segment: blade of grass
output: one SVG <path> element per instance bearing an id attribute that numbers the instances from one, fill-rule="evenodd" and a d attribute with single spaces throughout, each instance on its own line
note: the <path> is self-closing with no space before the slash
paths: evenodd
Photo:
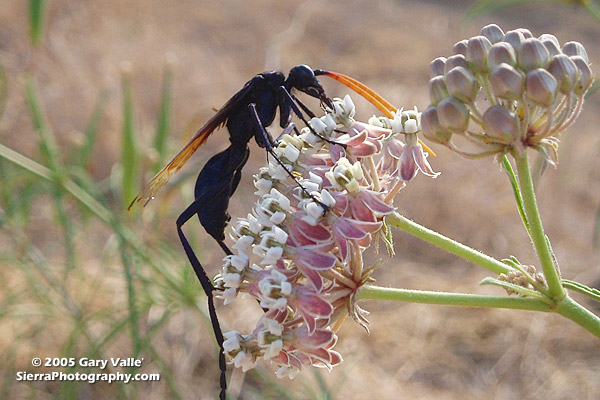
<path id="1" fill-rule="evenodd" d="M 8 96 L 8 80 L 6 72 L 3 66 L 1 64 L 0 66 L 0 117 L 2 116 L 5 108 L 6 103 Z"/>
<path id="2" fill-rule="evenodd" d="M 124 63 L 122 70 L 123 113 L 121 160 L 122 174 L 122 200 L 125 209 L 127 207 L 136 194 L 136 190 L 138 173 L 139 153 L 136 141 L 133 120 L 133 110 L 131 80 L 131 69 L 128 63 Z"/>
<path id="3" fill-rule="evenodd" d="M 37 45 L 41 42 L 44 22 L 45 6 L 45 0 L 29 0 L 29 16 L 30 34 L 33 45 Z"/>
<path id="4" fill-rule="evenodd" d="M 66 169 L 62 163 L 58 147 L 53 132 L 48 123 L 32 79 L 27 78 L 25 82 L 26 98 L 34 125 L 41 138 L 41 150 L 47 161 L 51 171 L 54 183 L 52 189 L 53 201 L 57 218 L 63 232 L 67 261 L 65 274 L 74 269 L 76 264 L 75 249 L 73 227 L 70 217 L 65 208 L 63 195 L 64 193 L 62 182 L 67 175 Z"/>
<path id="5" fill-rule="evenodd" d="M 85 137 L 85 141 L 81 149 L 79 156 L 79 164 L 82 168 L 86 169 L 94 147 L 95 145 L 98 129 L 108 97 L 108 90 L 102 90 L 99 95 L 84 132 Z"/>
<path id="6" fill-rule="evenodd" d="M 157 118 L 157 128 L 154 143 L 154 149 L 158 156 L 157 160 L 153 167 L 153 172 L 156 173 L 161 169 L 166 158 L 166 147 L 167 137 L 170 127 L 171 99 L 172 63 L 167 62 L 164 68 L 161 99 L 161 104 Z"/>

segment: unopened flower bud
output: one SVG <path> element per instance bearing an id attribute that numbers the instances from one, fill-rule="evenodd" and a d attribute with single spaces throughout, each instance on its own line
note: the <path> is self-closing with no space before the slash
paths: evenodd
<path id="1" fill-rule="evenodd" d="M 498 42 L 493 45 L 490 49 L 488 57 L 488 66 L 490 70 L 502 63 L 508 64 L 512 66 L 516 66 L 516 54 L 514 49 L 509 43 L 505 42 Z"/>
<path id="2" fill-rule="evenodd" d="M 507 64 L 501 64 L 493 69 L 490 75 L 490 81 L 494 94 L 500 98 L 511 100 L 519 99 L 522 95 L 525 87 L 525 75 L 514 67 Z"/>
<path id="3" fill-rule="evenodd" d="M 530 30 L 525 28 L 518 28 L 515 30 L 521 33 L 522 33 L 525 39 L 532 38 L 533 36 Z"/>
<path id="4" fill-rule="evenodd" d="M 581 43 L 575 41 L 571 41 L 564 44 L 562 51 L 567 55 L 570 56 L 579 56 L 583 58 L 586 62 L 587 63 L 589 63 L 589 59 L 587 53 L 585 49 Z"/>
<path id="5" fill-rule="evenodd" d="M 507 31 L 503 40 L 503 41 L 508 43 L 517 51 L 519 51 L 521 44 L 525 39 L 524 34 L 517 30 Z"/>
<path id="6" fill-rule="evenodd" d="M 515 115 L 502 106 L 494 105 L 487 109 L 483 116 L 483 121 L 486 135 L 504 144 L 512 143 L 515 139 L 519 137 L 519 126 Z"/>
<path id="7" fill-rule="evenodd" d="M 550 55 L 547 49 L 540 40 L 533 38 L 529 38 L 522 42 L 518 54 L 519 67 L 526 73 L 537 68 L 545 68 L 549 61 Z"/>
<path id="8" fill-rule="evenodd" d="M 466 57 L 467 51 L 467 46 L 468 40 L 464 39 L 455 44 L 453 47 L 453 53 L 456 55 L 460 54 Z"/>
<path id="9" fill-rule="evenodd" d="M 448 143 L 450 139 L 452 134 L 441 126 L 438 119 L 437 110 L 435 106 L 431 105 L 421 114 L 421 123 L 423 134 L 426 138 L 432 142 L 440 144 L 444 144 Z"/>
<path id="10" fill-rule="evenodd" d="M 446 62 L 446 58 L 444 57 L 438 57 L 431 62 L 429 66 L 430 70 L 430 79 L 435 77 L 437 76 L 444 75 L 444 67 Z"/>
<path id="11" fill-rule="evenodd" d="M 544 107 L 548 107 L 554 103 L 558 88 L 557 80 L 547 71 L 541 68 L 537 68 L 529 72 L 526 77 L 526 88 L 528 97 L 535 103 Z"/>
<path id="12" fill-rule="evenodd" d="M 451 69 L 452 69 L 456 67 L 461 66 L 467 69 L 468 71 L 470 68 L 469 63 L 468 63 L 466 58 L 462 54 L 458 54 L 456 55 L 450 56 L 446 61 L 444 70 L 446 75 Z"/>
<path id="13" fill-rule="evenodd" d="M 590 87 L 593 81 L 593 76 L 590 68 L 588 62 L 584 61 L 586 60 L 580 56 L 572 56 L 571 59 L 577 67 L 579 77 L 576 84 L 574 88 L 574 93 L 579 96 L 584 94 Z"/>
<path id="14" fill-rule="evenodd" d="M 439 122 L 442 127 L 454 133 L 464 133 L 468 126 L 470 115 L 469 111 L 465 104 L 453 97 L 447 97 L 438 104 L 437 111 Z"/>
<path id="15" fill-rule="evenodd" d="M 565 54 L 560 54 L 553 57 L 548 67 L 548 70 L 557 81 L 559 86 L 559 91 L 564 94 L 569 93 L 573 88 L 577 79 L 577 67 L 573 61 Z"/>
<path id="16" fill-rule="evenodd" d="M 483 73 L 488 71 L 487 61 L 489 49 L 491 48 L 492 44 L 489 39 L 484 36 L 476 36 L 468 39 L 467 50 L 467 59 L 478 71 Z"/>
<path id="17" fill-rule="evenodd" d="M 490 24 L 482 28 L 480 32 L 480 35 L 487 37 L 492 44 L 502 41 L 504 37 L 504 33 L 500 27 L 498 25 L 494 24 Z"/>
<path id="18" fill-rule="evenodd" d="M 446 82 L 449 93 L 460 100 L 466 103 L 469 103 L 475 100 L 477 93 L 479 92 L 480 86 L 474 75 L 468 70 L 460 66 L 450 70 L 446 76 Z"/>
<path id="19" fill-rule="evenodd" d="M 437 105 L 440 101 L 449 96 L 448 90 L 446 86 L 445 79 L 443 76 L 437 76 L 429 80 L 429 88 L 430 100 L 433 105 Z"/>
<path id="20" fill-rule="evenodd" d="M 560 49 L 560 44 L 558 40 L 554 35 L 548 34 L 544 34 L 539 37 L 539 39 L 544 45 L 547 49 L 551 57 L 562 53 Z"/>

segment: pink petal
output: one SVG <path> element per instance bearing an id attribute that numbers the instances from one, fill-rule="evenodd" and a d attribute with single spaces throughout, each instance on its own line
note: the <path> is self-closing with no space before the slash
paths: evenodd
<path id="1" fill-rule="evenodd" d="M 328 270 L 332 268 L 335 264 L 338 258 L 333 255 L 311 250 L 304 248 L 299 248 L 298 252 L 294 258 L 295 264 L 301 263 L 310 268 L 317 270 Z"/>
<path id="2" fill-rule="evenodd" d="M 308 329 L 309 334 L 311 335 L 315 333 L 316 329 L 316 319 L 312 316 L 308 314 L 304 313 L 302 313 L 302 317 Z"/>
<path id="3" fill-rule="evenodd" d="M 371 236 L 369 235 L 364 238 L 357 241 L 358 245 L 365 248 L 370 246 L 371 240 Z"/>
<path id="4" fill-rule="evenodd" d="M 356 122 L 351 126 L 351 130 L 359 131 L 363 130 L 367 130 L 369 138 L 376 138 L 381 139 L 391 136 L 391 130 L 360 122 Z"/>
<path id="5" fill-rule="evenodd" d="M 294 346 L 295 346 L 304 350 L 307 349 L 317 349 L 325 346 L 330 343 L 333 337 L 334 337 L 334 333 L 330 330 L 324 329 L 317 329 L 311 334 L 309 334 L 308 328 L 302 324 L 301 326 L 294 330 L 294 335 L 295 333 Z"/>
<path id="6" fill-rule="evenodd" d="M 339 159 L 346 156 L 346 151 L 342 146 L 334 144 L 331 144 L 329 147 L 330 152 L 333 163 L 337 162 Z"/>
<path id="7" fill-rule="evenodd" d="M 343 360 L 341 354 L 333 350 L 328 350 L 329 353 L 331 358 L 330 364 L 333 366 L 340 364 Z"/>
<path id="8" fill-rule="evenodd" d="M 413 152 L 409 150 L 405 151 L 400 158 L 400 164 L 399 169 L 400 177 L 402 181 L 407 182 L 413 179 L 416 175 L 418 171 L 418 167 L 415 161 L 414 157 Z"/>
<path id="9" fill-rule="evenodd" d="M 351 147 L 350 151 L 353 156 L 360 157 L 364 157 L 369 156 L 375 154 L 378 150 L 376 145 L 371 142 L 364 142 L 357 146 Z"/>
<path id="10" fill-rule="evenodd" d="M 301 232 L 298 224 L 294 223 L 289 226 L 288 231 L 289 229 L 288 236 L 288 240 L 286 243 L 288 246 L 297 247 L 310 245 L 315 243 L 309 239 Z"/>
<path id="11" fill-rule="evenodd" d="M 396 139 L 393 139 L 387 142 L 387 152 L 393 157 L 399 159 L 401 156 L 405 147 L 405 145 L 400 141 Z"/>
<path id="12" fill-rule="evenodd" d="M 379 221 L 375 222 L 369 222 L 354 220 L 350 220 L 351 223 L 356 226 L 360 229 L 364 231 L 369 233 L 373 233 L 379 230 L 383 224 L 383 223 Z"/>
<path id="13" fill-rule="evenodd" d="M 333 209 L 338 215 L 344 215 L 347 209 L 349 200 L 349 195 L 345 192 L 341 192 L 335 191 L 333 194 L 334 200 L 335 198 L 336 203 Z"/>
<path id="14" fill-rule="evenodd" d="M 352 128 L 349 131 L 349 135 L 343 135 L 337 138 L 336 137 L 336 142 L 345 144 L 351 147 L 357 146 L 365 141 L 367 137 L 367 130 L 357 131 L 353 131 Z"/>
<path id="15" fill-rule="evenodd" d="M 323 285 L 322 277 L 320 276 L 319 272 L 307 266 L 302 263 L 296 263 L 298 270 L 309 280 L 310 284 L 314 287 L 317 292 L 321 292 Z"/>
<path id="16" fill-rule="evenodd" d="M 350 200 L 350 209 L 354 218 L 359 220 L 364 221 L 375 222 L 376 219 L 371 209 L 367 207 L 361 198 L 357 197 Z"/>
<path id="17" fill-rule="evenodd" d="M 390 213 L 394 212 L 395 208 L 387 204 L 378 198 L 375 192 L 367 191 L 362 191 L 358 196 L 371 211 L 384 215 L 390 214 Z"/>
<path id="18" fill-rule="evenodd" d="M 338 231 L 334 230 L 334 234 L 335 240 L 338 246 L 338 248 L 340 255 L 342 261 L 346 261 L 348 257 L 349 252 L 348 249 L 348 245 L 346 240 Z"/>
<path id="19" fill-rule="evenodd" d="M 311 225 L 301 219 L 302 214 L 297 212 L 296 217 L 291 225 L 297 228 L 297 232 L 303 235 L 314 242 L 319 242 L 319 243 L 331 240 L 332 238 L 332 233 L 322 224 L 318 224 L 314 226 Z"/>
<path id="20" fill-rule="evenodd" d="M 297 304 L 304 312 L 315 317 L 328 318 L 333 312 L 333 306 L 326 300 L 317 294 L 315 292 L 314 294 L 304 295 L 299 298 Z"/>
<path id="21" fill-rule="evenodd" d="M 360 229 L 347 218 L 341 216 L 336 222 L 333 227 L 334 231 L 338 231 L 344 238 L 349 239 L 360 239 L 364 238 L 367 234 L 366 232 Z"/>
<path id="22" fill-rule="evenodd" d="M 440 173 L 434 172 L 423 152 L 421 145 L 420 144 L 414 147 L 417 147 L 413 151 L 415 161 L 422 173 L 430 177 L 436 178 Z"/>

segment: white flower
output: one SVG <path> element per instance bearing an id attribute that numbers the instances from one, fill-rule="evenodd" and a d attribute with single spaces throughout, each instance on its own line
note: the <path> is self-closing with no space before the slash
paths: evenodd
<path id="1" fill-rule="evenodd" d="M 224 262 L 225 262 L 224 267 L 225 272 L 230 270 L 230 266 L 234 268 L 241 273 L 248 265 L 249 261 L 249 257 L 245 254 L 229 255 L 223 258 Z"/>
<path id="2" fill-rule="evenodd" d="M 269 174 L 273 179 L 278 180 L 285 180 L 289 175 L 289 171 L 293 170 L 292 166 L 284 163 L 285 167 L 275 161 L 269 161 Z"/>
<path id="3" fill-rule="evenodd" d="M 281 339 L 277 339 L 269 344 L 266 349 L 263 358 L 266 360 L 277 356 L 282 351 L 283 347 L 283 342 Z"/>
<path id="4" fill-rule="evenodd" d="M 223 343 L 223 349 L 225 353 L 230 353 L 241 348 L 240 343 L 240 336 L 239 332 L 235 331 L 230 331 L 223 334 L 223 335 L 226 339 Z"/>
<path id="5" fill-rule="evenodd" d="M 257 218 L 253 215 L 252 214 L 248 214 L 247 218 L 248 224 L 248 228 L 253 234 L 257 235 L 262 231 L 264 227 L 259 223 Z"/>
<path id="6" fill-rule="evenodd" d="M 237 288 L 227 288 L 218 295 L 216 296 L 223 299 L 224 300 L 224 304 L 227 305 L 234 302 L 237 296 Z"/>
<path id="7" fill-rule="evenodd" d="M 262 178 L 255 181 L 254 184 L 257 189 L 258 190 L 254 192 L 255 195 L 262 196 L 268 193 L 271 189 L 273 185 L 273 181 L 269 179 Z"/>
<path id="8" fill-rule="evenodd" d="M 228 273 L 223 275 L 223 281 L 226 287 L 229 288 L 237 288 L 240 286 L 241 280 L 241 275 L 238 273 Z"/>
<path id="9" fill-rule="evenodd" d="M 245 372 L 255 367 L 256 365 L 256 361 L 252 355 L 244 350 L 245 351 L 241 351 L 234 357 L 233 362 L 236 368 L 242 368 L 242 371 Z"/>
<path id="10" fill-rule="evenodd" d="M 352 165 L 346 157 L 342 157 L 337 162 L 330 170 L 324 174 L 336 190 L 347 190 L 351 193 L 355 193 L 360 190 L 359 180 L 363 179 L 364 176 L 360 162 L 358 160 Z"/>
<path id="11" fill-rule="evenodd" d="M 233 243 L 232 249 L 236 250 L 239 253 L 247 254 L 249 248 L 250 248 L 254 241 L 254 237 L 252 236 L 244 235 L 240 237 L 239 237 L 234 244 Z"/>

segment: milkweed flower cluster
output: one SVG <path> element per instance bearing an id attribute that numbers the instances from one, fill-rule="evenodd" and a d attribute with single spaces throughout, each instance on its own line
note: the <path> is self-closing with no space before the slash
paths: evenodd
<path id="1" fill-rule="evenodd" d="M 505 33 L 496 25 L 488 25 L 481 30 L 480 35 L 459 42 L 454 45 L 454 54 L 449 57 L 439 57 L 431 62 L 429 88 L 431 105 L 422 113 L 423 135 L 430 140 L 447 146 L 454 151 L 468 158 L 477 158 L 492 155 L 501 155 L 513 151 L 521 155 L 528 146 L 539 151 L 550 164 L 555 165 L 557 161 L 558 140 L 556 136 L 572 124 L 580 112 L 586 91 L 590 88 L 593 80 L 586 51 L 580 43 L 572 41 L 561 46 L 556 37 L 546 33 L 535 39 L 528 29 L 517 29 Z M 463 151 L 451 140 L 455 136 L 464 137 L 478 148 L 474 151 Z"/>
<path id="2" fill-rule="evenodd" d="M 367 124 L 354 120 L 355 108 L 350 96 L 341 99 L 334 99 L 333 108 L 320 118 L 315 118 L 298 135 L 290 136 L 291 128 L 285 130 L 275 150 L 279 161 L 273 159 L 255 175 L 257 201 L 247 218 L 240 218 L 230 231 L 233 254 L 225 258 L 223 270 L 214 280 L 226 305 L 232 302 L 241 294 L 256 299 L 265 312 L 260 318 L 253 332 L 244 335 L 236 331 L 225 333 L 224 350 L 229 363 L 246 370 L 254 367 L 260 358 L 274 362 L 278 367 L 277 376 L 293 377 L 306 365 L 330 368 L 342 362 L 342 356 L 332 348 L 337 342 L 336 330 L 348 315 L 367 328 L 366 312 L 356 305 L 355 296 L 358 289 L 369 280 L 374 267 L 364 267 L 362 253 L 373 242 L 384 236 L 384 217 L 394 212 L 393 198 L 419 171 L 428 176 L 437 176 L 427 161 L 427 156 L 417 139 L 421 115 L 417 110 L 396 111 L 393 118 L 372 117 Z"/>

